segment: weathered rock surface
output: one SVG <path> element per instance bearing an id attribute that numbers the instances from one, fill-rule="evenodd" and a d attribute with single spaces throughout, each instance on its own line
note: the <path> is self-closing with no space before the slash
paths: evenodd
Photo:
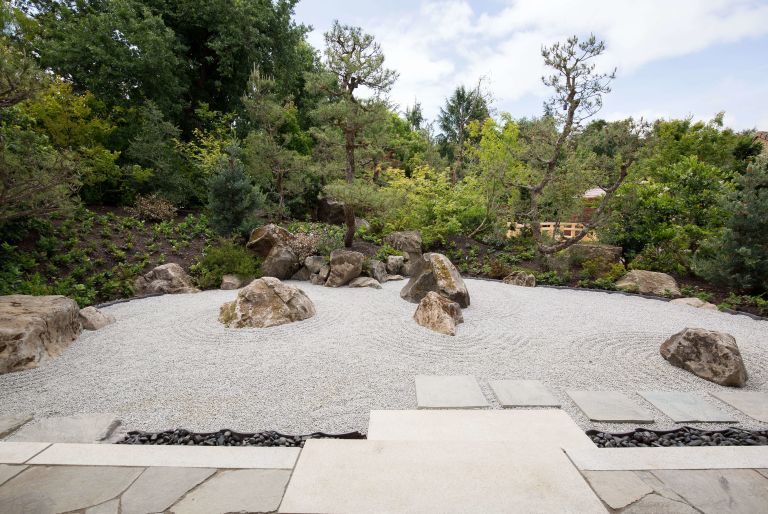
<path id="1" fill-rule="evenodd" d="M 672 336 L 663 343 L 660 348 L 661 355 L 673 365 L 691 372 L 699 377 L 724 386 L 744 387 L 747 380 L 747 374 L 740 351 L 734 337 L 729 334 L 697 328 L 687 328 Z"/>
<path id="2" fill-rule="evenodd" d="M 319 273 L 322 267 L 326 265 L 326 261 L 325 257 L 317 255 L 305 257 L 304 266 L 309 269 L 310 273 Z"/>
<path id="3" fill-rule="evenodd" d="M 535 275 L 522 271 L 516 271 L 511 273 L 506 277 L 502 280 L 505 284 L 528 287 L 535 287 L 536 283 Z"/>
<path id="4" fill-rule="evenodd" d="M 387 272 L 392 275 L 396 275 L 401 273 L 403 268 L 404 262 L 404 256 L 393 256 L 391 255 L 387 257 L 386 268 Z"/>
<path id="5" fill-rule="evenodd" d="M 0 297 L 0 374 L 37 367 L 39 363 L 50 357 L 58 357 L 78 336 L 82 330 L 79 314 L 80 310 L 75 301 L 63 296 L 41 296 L 11 295 Z"/>
<path id="6" fill-rule="evenodd" d="M 679 287 L 674 278 L 668 274 L 643 270 L 633 270 L 629 272 L 615 284 L 618 289 L 636 291 L 641 293 L 662 296 L 668 295 L 677 296 L 681 295 Z"/>
<path id="7" fill-rule="evenodd" d="M 370 229 L 371 227 L 370 223 L 365 219 L 363 218 L 356 217 L 355 220 L 355 230 L 359 230 L 361 228 Z"/>
<path id="8" fill-rule="evenodd" d="M 317 216 L 318 221 L 340 225 L 345 223 L 344 203 L 326 198 L 323 198 L 318 201 Z"/>
<path id="9" fill-rule="evenodd" d="M 298 270 L 300 266 L 296 255 L 290 247 L 283 245 L 277 245 L 272 248 L 266 257 L 262 265 L 261 271 L 263 276 L 277 278 L 282 280 L 291 278 Z"/>
<path id="10" fill-rule="evenodd" d="M 414 315 L 414 320 L 420 325 L 440 333 L 453 336 L 456 330 L 456 325 L 463 322 L 463 316 L 459 304 L 448 299 L 433 291 L 429 291 L 421 300 Z"/>
<path id="11" fill-rule="evenodd" d="M 416 231 L 401 231 L 388 234 L 384 239 L 385 243 L 396 249 L 406 253 L 419 255 L 422 251 L 422 241 L 420 232 Z"/>
<path id="12" fill-rule="evenodd" d="M 348 286 L 352 288 L 371 287 L 369 288 L 381 289 L 381 285 L 376 279 L 369 277 L 358 277 L 350 281 Z"/>
<path id="13" fill-rule="evenodd" d="M 302 281 L 308 281 L 312 274 L 306 266 L 302 266 L 291 278 L 291 280 Z"/>
<path id="14" fill-rule="evenodd" d="M 115 317 L 100 310 L 93 306 L 89 306 L 80 310 L 79 317 L 83 329 L 92 331 L 97 330 L 115 322 Z"/>
<path id="15" fill-rule="evenodd" d="M 313 303 L 301 289 L 285 284 L 273 277 L 265 277 L 255 280 L 239 291 L 236 299 L 221 306 L 219 320 L 231 328 L 255 327 L 262 328 L 280 325 L 309 318 L 315 315 L 316 311 Z"/>
<path id="16" fill-rule="evenodd" d="M 286 244 L 293 237 L 292 234 L 283 228 L 271 223 L 254 229 L 251 233 L 246 247 L 254 252 L 261 257 L 266 257 L 275 246 Z"/>
<path id="17" fill-rule="evenodd" d="M 173 294 L 194 293 L 199 292 L 199 289 L 195 288 L 191 279 L 181 266 L 175 263 L 168 263 L 156 267 L 144 275 L 137 278 L 134 284 L 135 295 L 153 294 L 157 293 L 166 294 Z"/>
<path id="18" fill-rule="evenodd" d="M 598 258 L 603 259 L 608 262 L 617 263 L 621 261 L 622 253 L 622 248 L 618 246 L 614 246 L 594 243 L 577 243 L 570 246 L 567 251 L 570 256 L 571 260 L 581 262 Z"/>
<path id="19" fill-rule="evenodd" d="M 403 275 L 396 274 L 398 275 L 387 275 L 385 282 L 392 281 L 397 281 L 404 280 L 405 277 L 401 276 Z"/>
<path id="20" fill-rule="evenodd" d="M 330 268 L 330 272 L 325 285 L 329 287 L 339 287 L 347 284 L 352 280 L 360 276 L 364 257 L 363 253 L 347 250 L 335 250 L 331 253 Z"/>
<path id="21" fill-rule="evenodd" d="M 239 289 L 243 284 L 241 278 L 236 275 L 231 274 L 223 275 L 221 284 L 220 289 L 225 290 L 232 290 Z"/>
<path id="22" fill-rule="evenodd" d="M 386 282 L 387 272 L 386 265 L 381 261 L 373 259 L 369 261 L 370 271 L 370 275 L 377 281 L 381 283 Z"/>
<path id="23" fill-rule="evenodd" d="M 470 296 L 459 272 L 446 256 L 436 253 L 427 253 L 414 262 L 411 278 L 401 291 L 401 298 L 414 303 L 420 302 L 430 291 L 434 291 L 457 303 L 464 308 L 470 306 Z"/>
<path id="24" fill-rule="evenodd" d="M 695 297 L 690 297 L 686 298 L 680 298 L 669 301 L 672 304 L 687 305 L 692 307 L 699 308 L 707 310 L 718 310 L 717 306 L 711 303 L 707 302 Z"/>

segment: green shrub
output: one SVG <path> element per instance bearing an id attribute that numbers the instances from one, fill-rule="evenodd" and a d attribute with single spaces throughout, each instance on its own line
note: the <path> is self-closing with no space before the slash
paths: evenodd
<path id="1" fill-rule="evenodd" d="M 544 272 L 534 272 L 537 284 L 548 285 L 563 285 L 567 283 L 567 278 L 556 271 L 548 271 Z"/>
<path id="2" fill-rule="evenodd" d="M 375 259 L 382 261 L 386 261 L 388 256 L 403 256 L 402 252 L 396 249 L 385 243 L 378 249 L 375 255 Z"/>
<path id="3" fill-rule="evenodd" d="M 209 182 L 208 207 L 211 215 L 210 220 L 210 225 L 219 235 L 226 236 L 238 233 L 245 234 L 252 228 L 255 223 L 258 212 L 266 202 L 266 197 L 260 189 L 254 185 L 246 174 L 241 162 L 234 154 L 234 150 L 230 148 L 230 155 L 222 156 L 214 173 Z"/>
<path id="4" fill-rule="evenodd" d="M 190 267 L 190 271 L 195 278 L 199 287 L 207 289 L 219 287 L 223 276 L 227 274 L 233 274 L 245 279 L 255 278 L 259 275 L 260 267 L 260 261 L 250 252 L 246 248 L 231 241 L 222 241 L 218 246 L 208 247 L 203 255 L 195 264 Z"/>

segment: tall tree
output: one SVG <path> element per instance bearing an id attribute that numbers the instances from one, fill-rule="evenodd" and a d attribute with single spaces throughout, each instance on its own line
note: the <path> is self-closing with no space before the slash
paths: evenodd
<path id="1" fill-rule="evenodd" d="M 317 109 L 315 113 L 317 119 L 341 134 L 343 141 L 346 183 L 351 187 L 355 180 L 357 167 L 356 150 L 367 145 L 362 136 L 364 131 L 375 125 L 388 111 L 384 108 L 383 97 L 391 88 L 397 77 L 397 72 L 384 67 L 385 58 L 379 45 L 370 34 L 366 34 L 360 28 L 343 25 L 336 20 L 331 30 L 325 34 L 325 71 L 310 76 L 309 89 L 323 92 L 327 99 Z M 345 205 L 345 220 L 347 229 L 344 246 L 351 247 L 355 231 L 355 213 L 352 205 Z M 369 95 L 364 98 L 357 95 L 359 88 L 364 88 Z"/>
<path id="2" fill-rule="evenodd" d="M 459 178 L 459 174 L 464 164 L 465 150 L 465 143 L 467 139 L 469 124 L 473 121 L 483 122 L 489 115 L 488 104 L 480 89 L 480 83 L 476 88 L 467 90 L 464 86 L 457 87 L 453 93 L 446 101 L 446 105 L 440 108 L 440 113 L 438 119 L 439 127 L 453 157 L 453 162 L 451 168 L 451 184 L 456 184 Z"/>

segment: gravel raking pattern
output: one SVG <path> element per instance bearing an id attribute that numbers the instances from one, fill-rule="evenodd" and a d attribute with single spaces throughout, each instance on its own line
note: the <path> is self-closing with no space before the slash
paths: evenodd
<path id="1" fill-rule="evenodd" d="M 472 301 L 454 337 L 437 334 L 416 324 L 412 318 L 417 305 L 400 299 L 399 292 L 406 282 L 386 282 L 381 289 L 326 288 L 293 281 L 314 301 L 318 315 L 307 320 L 267 329 L 228 329 L 217 321 L 220 305 L 235 298 L 236 291 L 208 291 L 196 294 L 157 296 L 113 305 L 106 308 L 118 321 L 97 332 L 86 332 L 62 354 L 36 369 L 0 376 L 0 415 L 32 413 L 38 417 L 87 413 L 115 413 L 129 430 L 161 431 L 180 426 L 194 432 L 212 432 L 228 426 L 234 431 L 253 433 L 268 430 L 289 434 L 366 432 L 371 409 L 412 409 L 416 407 L 414 375 L 474 375 L 494 408 L 499 408 L 487 384 L 488 380 L 529 379 L 542 380 L 581 427 L 613 432 L 627 431 L 627 425 L 590 423 L 565 393 L 566 389 L 619 390 L 657 415 L 651 430 L 679 427 L 634 392 L 659 390 L 694 392 L 740 421 L 739 428 L 768 429 L 706 394 L 723 389 L 668 364 L 658 354 L 659 345 L 670 335 L 690 326 L 730 332 L 738 341 L 749 373 L 748 390 L 768 390 L 768 321 L 670 304 L 662 301 L 599 292 L 517 287 L 489 281 L 466 280 Z M 694 425 L 711 431 L 728 425 Z"/>

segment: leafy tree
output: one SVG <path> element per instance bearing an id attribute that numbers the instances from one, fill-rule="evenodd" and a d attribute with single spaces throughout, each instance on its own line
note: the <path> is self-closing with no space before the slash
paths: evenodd
<path id="1" fill-rule="evenodd" d="M 267 185 L 277 198 L 277 217 L 282 218 L 288 214 L 285 195 L 298 196 L 308 187 L 309 158 L 295 149 L 300 148 L 307 152 L 310 146 L 305 134 L 299 129 L 297 109 L 290 99 L 283 101 L 277 94 L 275 81 L 262 76 L 258 70 L 253 70 L 243 102 L 247 113 L 255 128 L 248 134 L 246 145 L 249 151 L 249 160 L 256 176 L 265 177 Z"/>
<path id="2" fill-rule="evenodd" d="M 328 146 L 329 142 L 338 141 L 339 135 L 343 142 L 345 169 L 345 181 L 351 187 L 356 177 L 357 160 L 356 153 L 358 149 L 369 146 L 362 136 L 365 130 L 376 126 L 387 113 L 381 97 L 389 91 L 397 77 L 397 73 L 384 67 L 384 56 L 379 45 L 371 35 L 362 32 L 360 28 L 342 25 L 337 20 L 330 31 L 325 34 L 325 59 L 326 70 L 309 76 L 309 90 L 320 91 L 327 99 L 319 105 L 315 112 L 315 118 L 325 126 L 323 131 L 316 131 L 314 135 Z M 345 237 L 345 245 L 350 248 L 355 234 L 355 214 L 352 206 L 345 206 L 345 219 L 347 230 Z M 367 99 L 356 96 L 358 88 L 364 88 L 371 94 Z"/>
<path id="3" fill-rule="evenodd" d="M 231 145 L 227 150 L 227 155 L 220 158 L 218 169 L 210 179 L 208 207 L 211 213 L 210 224 L 217 233 L 223 236 L 228 236 L 234 233 L 245 233 L 253 227 L 258 210 L 263 206 L 265 199 L 263 193 L 256 187 L 252 183 L 246 174 L 242 162 L 237 158 L 238 148 Z"/>
<path id="4" fill-rule="evenodd" d="M 456 184 L 459 178 L 459 174 L 464 165 L 465 144 L 469 134 L 469 124 L 473 121 L 482 121 L 489 117 L 489 111 L 486 98 L 482 95 L 479 83 L 476 88 L 469 90 L 462 86 L 457 87 L 453 93 L 446 101 L 445 107 L 441 107 L 438 121 L 444 142 L 447 144 L 453 159 L 451 170 L 451 183 Z"/>

